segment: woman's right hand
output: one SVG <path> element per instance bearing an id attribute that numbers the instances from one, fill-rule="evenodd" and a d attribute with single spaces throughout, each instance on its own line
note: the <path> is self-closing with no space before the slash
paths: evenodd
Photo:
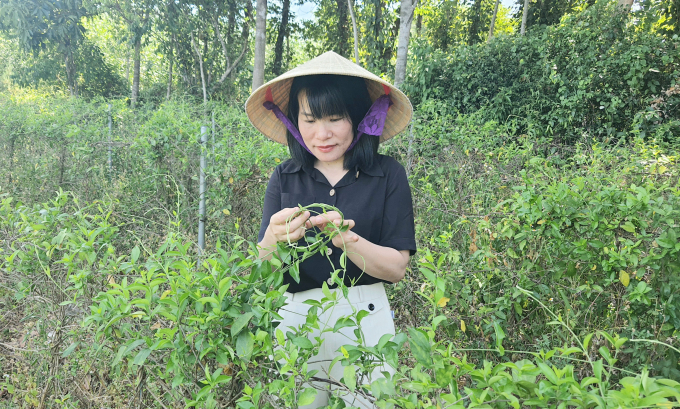
<path id="1" fill-rule="evenodd" d="M 272 215 L 264 237 L 259 246 L 266 247 L 272 246 L 279 242 L 296 242 L 302 238 L 305 234 L 306 228 L 311 227 L 311 224 L 308 220 L 310 216 L 310 211 L 300 212 L 299 207 L 285 208 Z"/>

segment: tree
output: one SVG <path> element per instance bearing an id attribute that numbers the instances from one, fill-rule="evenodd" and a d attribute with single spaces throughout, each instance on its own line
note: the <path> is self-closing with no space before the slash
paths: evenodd
<path id="1" fill-rule="evenodd" d="M 68 87 L 72 96 L 78 96 L 77 69 L 74 54 L 84 38 L 85 29 L 82 25 L 82 19 L 89 15 L 80 0 L 1 0 L 0 5 L 0 30 L 17 37 L 24 50 L 38 53 L 50 47 L 54 47 L 64 60 Z"/>
<path id="2" fill-rule="evenodd" d="M 168 73 L 166 99 L 170 99 L 172 89 L 174 58 L 177 40 L 176 40 L 179 29 L 179 8 L 177 3 L 173 1 L 169 1 L 158 9 L 158 15 L 156 19 L 157 23 L 157 29 L 161 32 L 167 35 L 160 35 L 162 47 L 168 57 Z"/>
<path id="3" fill-rule="evenodd" d="M 440 2 L 432 0 L 419 0 L 418 15 L 423 17 L 423 24 L 425 27 L 425 35 L 429 38 L 429 42 L 437 49 L 446 50 L 451 46 L 467 42 L 469 37 L 468 28 L 468 17 L 469 13 L 466 6 L 459 4 L 459 0 L 444 0 Z"/>
<path id="4" fill-rule="evenodd" d="M 405 81 L 406 70 L 408 49 L 411 27 L 415 10 L 417 6 L 417 0 L 401 0 L 400 17 L 400 22 L 397 52 L 397 59 L 396 63 L 394 84 L 397 88 Z"/>
<path id="5" fill-rule="evenodd" d="M 168 44 L 168 49 L 172 45 L 174 66 L 178 76 L 188 88 L 194 92 L 198 89 L 204 101 L 212 99 L 215 93 L 220 91 L 231 92 L 234 84 L 228 80 L 233 79 L 251 49 L 249 37 L 253 19 L 253 8 L 251 0 L 183 0 L 177 3 L 177 23 L 162 25 L 166 31 L 160 34 L 161 40 L 170 43 L 175 34 L 174 44 Z M 236 29 L 241 28 L 240 35 Z M 160 21 L 156 26 L 161 27 Z"/>
<path id="6" fill-rule="evenodd" d="M 348 9 L 345 5 L 345 0 L 336 0 L 337 12 L 338 19 L 337 23 L 338 25 L 337 29 L 338 35 L 338 43 L 336 51 L 339 54 L 345 57 L 349 57 L 349 41 L 348 16 Z"/>
<path id="7" fill-rule="evenodd" d="M 527 16 L 525 20 L 523 15 L 523 21 L 526 20 L 525 25 L 525 29 L 535 25 L 553 25 L 559 23 L 560 19 L 566 14 L 571 13 L 583 6 L 590 6 L 595 0 L 532 0 L 530 7 L 528 2 L 524 0 L 517 0 L 517 4 L 520 4 L 520 9 L 524 15 L 526 9 Z"/>
<path id="8" fill-rule="evenodd" d="M 474 0 L 473 4 L 469 11 L 469 22 L 468 44 L 475 44 L 481 42 L 480 32 L 482 31 L 482 0 Z"/>
<path id="9" fill-rule="evenodd" d="M 347 0 L 352 22 L 353 28 L 354 43 L 354 47 L 355 63 L 360 65 L 358 46 L 358 30 L 356 21 L 356 17 L 354 7 L 352 0 Z"/>
<path id="10" fill-rule="evenodd" d="M 129 41 L 133 46 L 133 80 L 131 92 L 131 106 L 134 107 L 138 101 L 140 82 L 141 50 L 143 39 L 151 31 L 155 11 L 158 6 L 157 0 L 93 0 L 92 7 L 109 13 L 124 22 L 128 31 Z"/>
<path id="11" fill-rule="evenodd" d="M 526 29 L 527 18 L 529 9 L 529 0 L 524 0 L 522 16 L 520 33 L 523 37 L 525 35 Z"/>
<path id="12" fill-rule="evenodd" d="M 253 91 L 260 87 L 264 82 L 265 51 L 266 43 L 266 22 L 267 0 L 257 0 L 256 19 L 255 51 L 254 56 L 254 65 L 252 87 Z"/>
<path id="13" fill-rule="evenodd" d="M 498 8 L 499 6 L 500 0 L 496 0 L 494 8 L 490 26 L 489 33 L 487 40 L 488 41 L 493 37 L 494 33 L 494 28 L 498 12 Z"/>
<path id="14" fill-rule="evenodd" d="M 281 17 L 281 22 L 279 28 L 275 46 L 275 57 L 272 72 L 277 76 L 282 73 L 283 47 L 283 43 L 284 39 L 288 34 L 288 24 L 290 4 L 290 0 L 283 0 L 283 5 Z"/>

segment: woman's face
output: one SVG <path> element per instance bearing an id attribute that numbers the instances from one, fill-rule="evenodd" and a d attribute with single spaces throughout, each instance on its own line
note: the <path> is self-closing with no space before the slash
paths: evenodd
<path id="1" fill-rule="evenodd" d="M 344 155 L 351 144 L 354 136 L 352 126 L 349 118 L 341 117 L 326 117 L 319 119 L 314 118 L 311 113 L 304 90 L 298 94 L 299 109 L 298 118 L 298 128 L 305 143 L 317 160 L 326 164 L 343 163 Z"/>

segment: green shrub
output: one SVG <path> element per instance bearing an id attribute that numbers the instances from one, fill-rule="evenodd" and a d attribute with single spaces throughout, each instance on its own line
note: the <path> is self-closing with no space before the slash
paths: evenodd
<path id="1" fill-rule="evenodd" d="M 523 134 L 560 143 L 574 144 L 585 136 L 608 140 L 617 140 L 631 132 L 650 137 L 657 128 L 664 128 L 664 135 L 657 135 L 657 139 L 676 139 L 680 134 L 678 115 L 679 92 L 676 88 L 680 72 L 678 68 L 680 57 L 677 37 L 670 38 L 649 30 L 638 29 L 639 22 L 649 18 L 644 13 L 653 14 L 659 11 L 655 8 L 629 14 L 617 12 L 615 1 L 600 1 L 582 12 L 564 17 L 560 24 L 531 30 L 526 36 L 499 36 L 487 43 L 470 46 L 462 45 L 445 52 L 432 49 L 427 43 L 416 43 L 409 64 L 409 75 L 403 89 L 418 104 L 429 99 L 446 102 L 458 113 L 480 115 L 482 122 L 493 121 L 511 126 L 514 137 Z"/>
<path id="2" fill-rule="evenodd" d="M 52 322 L 50 355 L 61 357 L 54 362 L 46 353 L 38 366 L 51 362 L 53 375 L 44 381 L 48 384 L 86 376 L 95 363 L 100 371 L 111 365 L 110 378 L 136 378 L 131 399 L 141 405 L 159 401 L 158 396 L 172 404 L 206 407 L 230 406 L 241 408 L 294 408 L 310 402 L 316 392 L 302 383 L 311 378 L 324 382 L 324 375 L 307 370 L 306 363 L 320 345 L 319 339 L 310 340 L 306 335 L 315 327 L 327 332 L 353 326 L 361 333 L 361 319 L 369 313 L 356 310 L 331 328 L 318 321 L 318 313 L 334 306 L 347 290 L 331 291 L 324 287 L 325 298 L 312 305 L 306 324 L 296 331 L 283 331 L 272 323 L 285 303 L 282 275 L 294 272 L 296 263 L 311 251 L 323 251 L 330 237 L 321 231 L 309 247 L 292 248 L 282 244 L 271 262 L 257 259 L 256 244 L 241 242 L 230 248 L 216 247 L 217 252 L 202 255 L 198 264 L 192 243 L 173 230 L 158 250 L 152 250 L 142 243 L 123 255 L 110 245 L 120 230 L 108 223 L 108 204 L 82 205 L 61 192 L 52 202 L 30 208 L 14 203 L 5 194 L 0 205 L 0 227 L 8 234 L 3 247 L 1 270 L 8 276 L 46 282 L 25 292 L 36 294 L 55 284 L 56 300 L 66 295 L 65 300 L 46 306 L 64 311 L 88 308 L 82 327 L 66 331 L 67 321 Z M 551 407 L 666 407 L 680 404 L 680 384 L 672 380 L 650 377 L 646 369 L 637 374 L 617 367 L 629 339 L 603 332 L 575 335 L 567 321 L 550 310 L 537 295 L 516 285 L 515 292 L 540 305 L 555 326 L 572 335 L 561 347 L 537 351 L 514 351 L 504 348 L 506 332 L 494 321 L 495 344 L 485 351 L 495 356 L 521 355 L 525 358 L 475 364 L 451 340 L 437 340 L 438 326 L 451 324 L 443 313 L 450 298 L 443 256 L 436 260 L 428 252 L 418 264 L 425 284 L 419 293 L 428 319 L 403 333 L 385 336 L 376 347 L 344 345 L 334 364 L 345 367 L 343 379 L 331 380 L 338 389 L 370 398 L 380 408 Z M 367 374 L 383 362 L 396 368 L 396 375 L 369 383 Z M 0 385 L 12 394 L 26 393 L 25 384 L 15 385 L 13 374 Z M 574 363 L 590 367 L 589 376 L 579 376 Z M 588 352 L 599 337 L 604 342 L 595 354 Z M 55 405 L 70 399 L 69 395 L 54 400 Z M 335 400 L 332 407 L 345 407 L 342 402 Z M 101 289 L 92 301 L 90 293 Z M 25 395 L 29 404 L 37 400 Z"/>

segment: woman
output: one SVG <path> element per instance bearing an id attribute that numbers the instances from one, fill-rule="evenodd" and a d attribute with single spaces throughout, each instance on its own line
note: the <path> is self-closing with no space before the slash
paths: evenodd
<path id="1" fill-rule="evenodd" d="M 339 225 L 342 219 L 337 212 L 310 217 L 310 211 L 300 212 L 298 205 L 306 206 L 313 203 L 324 203 L 335 206 L 343 213 L 348 230 L 334 237 L 326 254 L 317 254 L 301 263 L 299 283 L 287 275 L 284 282 L 289 285 L 287 295 L 289 304 L 280 311 L 283 319 L 278 328 L 296 327 L 304 322 L 309 305 L 303 301 L 323 298 L 322 287 L 324 283 L 331 289 L 338 287 L 330 275 L 339 267 L 341 254 L 345 251 L 348 261 L 343 283 L 350 287 L 348 298 L 321 319 L 332 328 L 337 318 L 352 314 L 352 306 L 370 313 L 362 322 L 366 345 L 375 345 L 383 334 L 394 334 L 394 325 L 383 283 L 397 282 L 403 278 L 410 257 L 416 250 L 411 195 L 404 168 L 395 160 L 377 153 L 379 143 L 402 131 L 410 120 L 412 109 L 406 96 L 387 82 L 333 52 L 328 52 L 288 72 L 264 85 L 254 92 L 245 105 L 251 123 L 269 138 L 288 145 L 292 158 L 277 167 L 270 179 L 265 196 L 262 223 L 258 239 L 263 258 L 270 254 L 279 242 L 299 241 L 311 227 L 324 228 L 328 222 Z M 329 374 L 327 368 L 341 346 L 356 338 L 351 327 L 337 333 L 326 332 L 320 351 L 308 368 L 321 371 L 317 376 L 340 380 L 343 368 L 336 364 Z M 315 402 L 307 407 L 316 408 L 327 404 L 329 393 L 318 393 Z M 352 396 L 344 398 L 352 405 Z"/>

